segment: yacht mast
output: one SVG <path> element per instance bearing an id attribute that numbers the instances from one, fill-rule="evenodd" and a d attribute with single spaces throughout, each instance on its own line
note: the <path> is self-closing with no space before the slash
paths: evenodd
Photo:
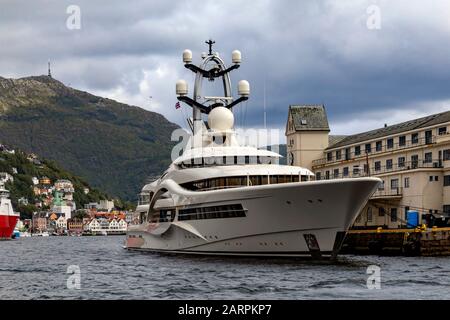
<path id="1" fill-rule="evenodd" d="M 234 100 L 232 96 L 231 87 L 231 81 L 229 73 L 233 70 L 240 68 L 241 58 L 241 52 L 235 49 L 232 53 L 232 65 L 227 68 L 224 62 L 219 56 L 218 52 L 213 52 L 212 46 L 216 42 L 210 39 L 204 42 L 208 45 L 209 53 L 202 53 L 202 61 L 198 66 L 192 63 L 192 52 L 188 50 L 183 51 L 183 58 L 184 66 L 196 74 L 196 76 L 192 98 L 188 97 L 188 86 L 186 80 L 178 80 L 176 84 L 176 89 L 177 99 L 192 107 L 193 111 L 193 134 L 201 133 L 202 127 L 202 113 L 207 114 L 216 107 L 224 107 L 231 110 L 236 105 L 248 99 L 250 91 L 249 85 L 246 80 L 241 80 L 238 85 L 238 92 L 240 96 L 238 99 Z M 223 89 L 224 95 L 211 97 L 206 96 L 202 96 L 202 83 L 205 77 L 210 81 L 214 81 L 218 78 L 222 78 Z M 203 103 L 199 102 L 202 98 Z M 212 63 L 212 67 L 207 67 L 211 65 Z"/>

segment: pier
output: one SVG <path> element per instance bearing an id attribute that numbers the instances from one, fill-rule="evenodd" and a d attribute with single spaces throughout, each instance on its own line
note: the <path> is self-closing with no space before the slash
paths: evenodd
<path id="1" fill-rule="evenodd" d="M 363 254 L 415 256 L 450 256 L 450 227 L 442 228 L 435 227 L 428 228 L 424 225 L 413 229 L 382 229 L 382 228 L 367 230 L 349 230 L 345 241 L 340 254 Z"/>

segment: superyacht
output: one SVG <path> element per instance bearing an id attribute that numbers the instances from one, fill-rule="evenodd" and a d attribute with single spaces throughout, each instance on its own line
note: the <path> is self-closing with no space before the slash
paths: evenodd
<path id="1" fill-rule="evenodd" d="M 145 251 L 213 255 L 244 256 L 335 258 L 344 240 L 347 231 L 380 183 L 380 179 L 369 177 L 315 181 L 314 174 L 306 168 L 278 164 L 281 156 L 274 152 L 239 144 L 234 127 L 233 108 L 250 97 L 250 87 L 248 81 L 242 80 L 237 84 L 239 99 L 232 98 L 230 72 L 241 67 L 241 54 L 239 50 L 232 51 L 232 64 L 228 68 L 218 53 L 212 51 L 213 41 L 209 40 L 209 53 L 203 53 L 199 65 L 192 64 L 192 53 L 189 49 L 183 52 L 184 66 L 196 74 L 192 99 L 188 95 L 187 81 L 179 80 L 176 84 L 177 100 L 192 107 L 193 113 L 190 123 L 192 134 L 185 150 L 159 178 L 143 187 L 136 211 L 139 217 L 138 223 L 128 226 L 125 248 Z M 223 87 L 223 96 L 203 96 L 202 83 L 204 79 L 211 81 L 220 80 Z"/>

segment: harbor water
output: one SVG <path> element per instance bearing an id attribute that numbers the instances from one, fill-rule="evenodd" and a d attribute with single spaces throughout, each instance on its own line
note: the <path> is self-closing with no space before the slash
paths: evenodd
<path id="1" fill-rule="evenodd" d="M 96 237 L 34 237 L 0 242 L 0 299 L 334 299 L 450 299 L 450 257 L 435 258 L 425 257 L 342 256 L 336 263 L 324 263 L 296 260 L 229 258 L 167 255 L 131 252 L 123 249 L 124 236 L 102 236 Z M 367 282 L 370 275 L 367 271 L 379 267 L 380 288 L 368 289 Z M 73 287 L 72 277 L 78 275 L 76 270 L 80 270 L 78 286 Z"/>

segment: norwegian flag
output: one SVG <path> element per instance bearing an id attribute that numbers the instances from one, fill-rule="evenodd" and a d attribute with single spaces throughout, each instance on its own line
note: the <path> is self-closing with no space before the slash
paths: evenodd
<path id="1" fill-rule="evenodd" d="M 179 100 L 175 105 L 175 108 L 178 109 L 181 107 Z"/>

